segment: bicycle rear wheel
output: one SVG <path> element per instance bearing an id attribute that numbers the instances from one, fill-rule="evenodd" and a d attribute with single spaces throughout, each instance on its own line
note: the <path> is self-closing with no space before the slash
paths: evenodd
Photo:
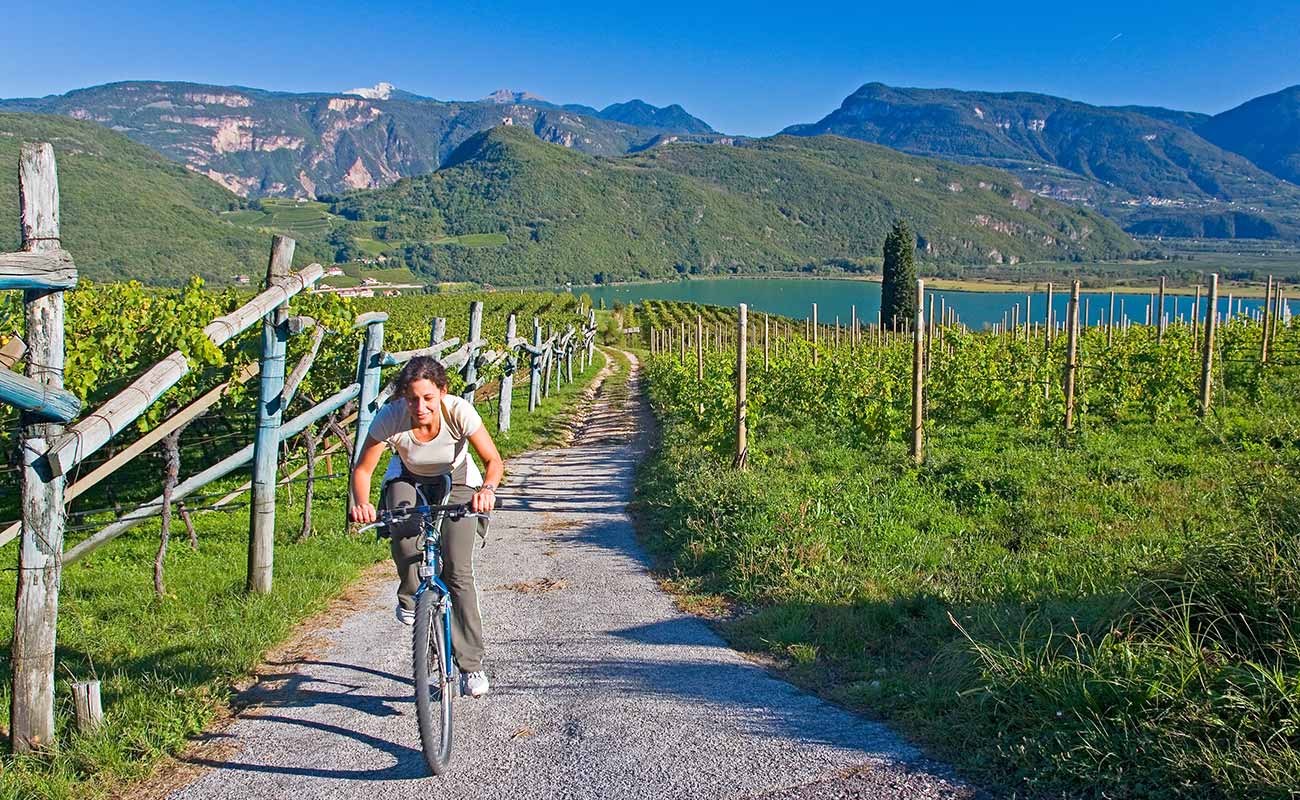
<path id="1" fill-rule="evenodd" d="M 426 762 L 434 775 L 442 775 L 449 766 L 452 743 L 452 699 L 455 689 L 448 671 L 446 621 L 434 590 L 420 593 L 417 604 L 413 638 L 413 658 L 417 717 L 423 753 Z"/>

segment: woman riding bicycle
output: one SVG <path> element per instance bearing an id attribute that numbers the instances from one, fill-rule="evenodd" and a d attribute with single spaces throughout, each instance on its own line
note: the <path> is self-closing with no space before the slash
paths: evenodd
<path id="1" fill-rule="evenodd" d="M 503 474 L 503 461 L 479 414 L 470 402 L 447 393 L 447 378 L 443 366 L 433 358 L 417 355 L 406 364 L 397 377 L 394 398 L 376 413 L 352 475 L 351 520 L 365 524 L 377 520 L 376 508 L 369 502 L 372 474 L 386 445 L 394 454 L 385 473 L 380 503 L 384 511 L 418 505 L 468 502 L 475 513 L 490 513 L 495 505 L 495 493 Z M 470 517 L 444 521 L 441 528 L 442 579 L 451 592 L 453 613 L 451 631 L 456 661 L 472 697 L 481 697 L 490 690 L 483 666 L 484 649 L 478 593 L 473 564 L 475 536 L 481 523 L 486 533 L 486 519 Z M 392 556 L 398 575 L 396 618 L 406 626 L 415 623 L 415 592 L 421 583 L 418 569 L 421 562 L 420 517 L 414 516 L 388 526 Z M 485 466 L 486 481 L 480 473 L 466 446 L 471 444 Z M 442 497 L 447 475 L 450 479 L 450 496 Z"/>

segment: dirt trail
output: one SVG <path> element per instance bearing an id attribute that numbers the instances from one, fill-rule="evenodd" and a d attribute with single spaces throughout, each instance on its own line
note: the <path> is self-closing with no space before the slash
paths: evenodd
<path id="1" fill-rule="evenodd" d="M 787 684 L 728 647 L 706 624 L 679 611 L 652 578 L 626 512 L 637 455 L 636 436 L 646 426 L 632 357 L 632 375 L 621 391 L 599 391 L 588 401 L 568 447 L 525 454 L 510 461 L 503 501 L 508 509 L 495 514 L 487 547 L 477 553 L 493 692 L 484 700 L 461 699 L 456 706 L 454 767 L 447 778 L 428 778 L 420 753 L 412 700 L 409 630 L 394 623 L 392 581 L 369 587 L 332 629 L 317 630 L 314 652 L 283 665 L 283 679 L 220 735 L 220 746 L 187 758 L 205 771 L 170 796 L 178 800 L 226 798 L 706 798 L 967 797 L 973 794 L 885 728 L 843 711 Z"/>

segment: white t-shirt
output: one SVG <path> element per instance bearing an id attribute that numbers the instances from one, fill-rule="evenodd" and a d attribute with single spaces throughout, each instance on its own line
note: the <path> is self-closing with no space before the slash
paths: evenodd
<path id="1" fill-rule="evenodd" d="M 441 403 L 441 426 L 438 434 L 428 442 L 419 442 L 411 430 L 413 424 L 405 399 L 396 399 L 383 406 L 374 416 L 368 434 L 369 438 L 386 443 L 397 458 L 390 459 L 384 480 L 389 480 L 400 475 L 404 464 L 407 471 L 420 477 L 432 477 L 451 473 L 453 485 L 481 486 L 483 481 L 480 471 L 469 453 L 468 438 L 482 427 L 482 419 L 472 404 L 458 396 L 446 395 Z"/>

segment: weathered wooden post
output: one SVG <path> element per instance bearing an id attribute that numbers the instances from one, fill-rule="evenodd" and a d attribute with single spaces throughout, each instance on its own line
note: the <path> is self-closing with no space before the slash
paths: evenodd
<path id="1" fill-rule="evenodd" d="M 734 467 L 741 470 L 746 469 L 747 457 L 747 338 L 745 334 L 747 323 L 747 305 L 742 303 L 738 310 L 737 378 L 736 387 L 736 414 L 737 440 Z"/>
<path id="2" fill-rule="evenodd" d="M 246 588 L 249 593 L 264 594 L 271 592 L 273 579 L 276 485 L 285 374 L 285 354 L 288 335 L 288 302 L 278 306 L 264 318 L 262 330 L 259 391 L 252 472 L 249 543 Z M 267 289 L 274 287 L 290 274 L 296 242 L 291 238 L 277 234 L 273 239 L 266 280 Z"/>
<path id="3" fill-rule="evenodd" d="M 764 317 L 763 340 L 764 364 L 764 372 L 768 371 L 770 367 L 769 322 L 769 315 L 765 314 Z"/>
<path id="4" fill-rule="evenodd" d="M 499 388 L 498 419 L 498 432 L 506 432 L 510 429 L 512 394 L 514 375 L 518 365 L 512 341 L 516 336 L 517 323 L 515 314 L 511 313 L 508 317 L 506 329 L 506 354 L 503 366 L 503 372 Z"/>
<path id="5" fill-rule="evenodd" d="M 923 460 L 923 413 L 924 391 L 924 353 L 925 339 L 924 280 L 918 279 L 916 285 L 916 315 L 913 334 L 914 343 L 913 358 L 913 377 L 911 457 L 919 465 Z"/>
<path id="6" fill-rule="evenodd" d="M 818 308 L 816 303 L 812 303 L 812 314 L 810 322 L 813 362 L 815 366 L 818 362 L 818 349 L 817 347 L 819 339 L 818 322 Z"/>
<path id="7" fill-rule="evenodd" d="M 11 659 L 13 680 L 11 701 L 10 730 L 13 752 L 22 754 L 54 745 L 54 675 L 58 596 L 66 515 L 64 499 L 65 476 L 53 474 L 43 456 L 49 443 L 63 432 L 63 425 L 35 412 L 21 413 L 21 532 Z M 21 253 L 53 254 L 60 250 L 60 203 L 56 164 L 52 146 L 47 143 L 22 143 L 20 155 L 19 186 Z M 64 336 L 64 297 L 62 288 L 25 288 L 26 379 L 50 390 L 62 391 L 65 359 Z M 75 270 L 68 284 L 75 285 Z"/>
<path id="8" fill-rule="evenodd" d="M 99 727 L 103 720 L 103 714 L 101 698 L 101 682 L 97 680 L 74 682 L 71 687 L 73 692 L 77 732 L 84 734 L 89 734 Z"/>
<path id="9" fill-rule="evenodd" d="M 547 355 L 544 362 L 544 380 L 542 390 L 542 397 L 549 398 L 551 391 L 551 379 L 553 372 L 556 372 L 555 360 L 556 354 L 556 342 L 552 324 L 547 324 Z M 658 340 L 658 331 L 654 337 Z"/>
<path id="10" fill-rule="evenodd" d="M 380 360 L 383 350 L 384 324 L 388 315 L 384 312 L 368 312 L 357 316 L 353 326 L 354 330 L 364 330 L 364 337 L 358 353 L 356 380 L 360 386 L 354 442 L 348 467 L 348 506 L 354 504 L 359 499 L 352 496 L 351 483 L 351 472 L 360 458 L 371 422 L 377 410 L 377 403 L 380 390 Z M 345 529 L 351 521 L 345 508 Z M 437 332 L 436 319 L 433 330 Z"/>
<path id="11" fill-rule="evenodd" d="M 1160 279 L 1158 294 L 1158 309 L 1154 320 L 1157 328 L 1157 344 L 1162 342 L 1166 326 L 1165 302 L 1166 292 L 1166 277 L 1162 275 Z"/>
<path id="12" fill-rule="evenodd" d="M 1064 390 L 1066 407 L 1064 420 L 1066 430 L 1073 430 L 1075 411 L 1075 393 L 1077 366 L 1077 355 L 1079 328 L 1079 303 L 1080 281 L 1073 282 L 1067 315 L 1067 360 L 1064 384 Z"/>
<path id="13" fill-rule="evenodd" d="M 1268 363 L 1271 328 L 1273 312 L 1272 308 L 1274 283 L 1273 276 L 1269 274 L 1264 303 L 1262 310 L 1262 330 L 1260 354 L 1260 361 L 1261 365 Z"/>
<path id="14" fill-rule="evenodd" d="M 529 412 L 534 412 L 541 399 L 542 364 L 544 357 L 541 351 L 542 343 L 542 335 L 540 321 L 535 316 L 533 327 L 533 350 L 530 362 Z"/>
<path id="15" fill-rule="evenodd" d="M 568 341 L 565 347 L 565 375 L 564 379 L 566 383 L 573 383 L 573 352 L 575 348 L 576 341 L 574 337 L 576 336 L 576 331 L 571 333 Z"/>
<path id="16" fill-rule="evenodd" d="M 586 362 L 589 367 L 592 363 L 594 358 L 595 338 L 594 334 L 587 338 L 585 343 L 586 351 Z M 596 319 L 595 310 L 589 311 L 588 322 L 590 328 L 594 331 L 596 327 Z"/>
<path id="17" fill-rule="evenodd" d="M 467 359 L 463 371 L 463 375 L 466 388 L 462 395 L 463 399 L 469 401 L 472 405 L 474 401 L 475 389 L 474 385 L 477 379 L 479 348 L 474 342 L 481 338 L 482 330 L 483 301 L 473 301 L 470 307 L 469 333 L 467 342 L 469 346 Z"/>
<path id="18" fill-rule="evenodd" d="M 441 342 L 445 339 L 446 322 L 446 318 L 440 317 L 434 317 L 431 322 L 430 346 L 435 345 Z"/>
<path id="19" fill-rule="evenodd" d="M 1109 301 L 1109 308 L 1107 316 L 1107 330 L 1106 328 L 1107 338 L 1106 343 L 1108 348 L 1112 346 L 1113 342 L 1113 333 L 1115 325 L 1115 291 L 1111 289 Z"/>
<path id="20" fill-rule="evenodd" d="M 678 324 L 679 332 L 679 361 L 683 366 L 686 362 L 686 325 L 684 321 Z"/>
<path id="21" fill-rule="evenodd" d="M 1217 318 L 1216 310 L 1217 302 L 1217 290 L 1218 274 L 1214 272 L 1211 276 L 1208 298 L 1208 303 L 1205 315 L 1200 394 L 1199 414 L 1203 417 L 1208 413 L 1211 405 L 1212 395 L 1212 381 L 1213 359 Z"/>

